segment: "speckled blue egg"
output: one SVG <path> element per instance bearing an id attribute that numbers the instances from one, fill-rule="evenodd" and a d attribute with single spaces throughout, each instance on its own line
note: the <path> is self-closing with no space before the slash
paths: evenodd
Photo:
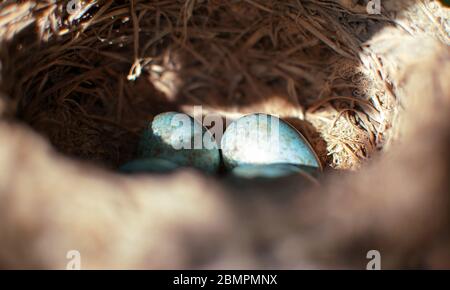
<path id="1" fill-rule="evenodd" d="M 146 158 L 142 159 L 137 159 L 129 162 L 120 167 L 119 170 L 124 173 L 168 173 L 173 171 L 180 167 L 179 165 L 167 160 L 155 158 Z"/>
<path id="2" fill-rule="evenodd" d="M 140 141 L 138 150 L 140 158 L 154 158 L 165 159 L 181 166 L 186 166 L 193 167 L 208 172 L 216 172 L 220 165 L 220 154 L 215 141 L 211 133 L 198 122 L 188 115 L 175 112 L 167 112 L 155 116 L 153 120 L 144 131 Z"/>
<path id="3" fill-rule="evenodd" d="M 222 138 L 221 143 L 222 155 L 226 169 L 232 169 L 238 166 L 245 165 L 257 165 L 287 163 L 294 165 L 308 166 L 320 170 L 321 166 L 317 156 L 308 142 L 296 129 L 284 121 L 274 116 L 260 113 L 245 116 L 231 123 L 226 130 Z"/>
<path id="4" fill-rule="evenodd" d="M 274 178 L 278 178 L 296 175 L 303 175 L 313 179 L 312 175 L 301 167 L 296 165 L 281 163 L 274 164 L 252 165 L 241 165 L 236 167 L 232 169 L 231 173 L 236 177 L 249 179 L 258 178 L 264 178 L 269 179 Z"/>

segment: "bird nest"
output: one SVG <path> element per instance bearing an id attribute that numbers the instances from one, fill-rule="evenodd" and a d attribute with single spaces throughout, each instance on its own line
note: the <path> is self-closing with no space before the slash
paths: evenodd
<path id="1" fill-rule="evenodd" d="M 449 260 L 435 257 L 442 247 L 448 210 L 444 195 L 447 164 L 436 156 L 444 147 L 449 92 L 446 78 L 449 74 L 450 14 L 440 1 L 382 1 L 379 7 L 372 1 L 333 0 L 237 1 L 202 0 L 132 1 L 91 0 L 79 1 L 30 1 L 1 1 L 0 6 L 1 77 L 0 82 L 0 141 L 0 169 L 7 173 L 0 180 L 0 226 L 6 233 L 0 241 L 0 267 L 64 267 L 65 254 L 51 252 L 46 241 L 62 251 L 77 249 L 87 258 L 86 267 L 288 267 L 358 267 L 366 258 L 364 251 L 373 248 L 384 249 L 389 267 L 449 265 Z M 214 113 L 231 120 L 248 113 L 263 112 L 279 116 L 303 133 L 317 153 L 325 169 L 321 187 L 303 188 L 286 185 L 267 195 L 268 189 L 249 184 L 245 189 L 223 185 L 221 180 L 188 170 L 165 176 L 125 177 L 114 173 L 115 168 L 135 157 L 138 140 L 144 128 L 156 114 L 167 111 L 192 112 L 200 105 L 203 115 Z M 404 226 L 418 218 L 426 229 L 416 225 L 403 238 Z M 439 236 L 426 253 L 419 252 L 419 245 L 427 244 L 431 236 Z M 434 166 L 421 176 L 424 159 Z M 435 157 L 410 155 L 428 153 L 430 147 Z M 29 244 L 14 242 L 29 235 Z M 419 129 L 426 132 L 424 137 L 416 137 Z M 426 134 L 431 145 L 423 145 Z M 275 203 L 273 195 L 282 196 Z"/>

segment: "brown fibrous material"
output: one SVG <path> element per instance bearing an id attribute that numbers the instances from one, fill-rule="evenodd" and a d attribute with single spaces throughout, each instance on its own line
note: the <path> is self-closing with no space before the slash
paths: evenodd
<path id="1" fill-rule="evenodd" d="M 449 11 L 437 1 L 420 0 L 382 1 L 382 14 L 367 14 L 366 1 L 323 0 L 245 1 L 194 0 L 139 1 L 84 0 L 76 13 L 68 13 L 66 1 L 0 1 L 0 143 L 0 268 L 65 268 L 67 250 L 76 249 L 82 254 L 84 268 L 364 268 L 367 251 L 374 249 L 381 251 L 384 268 L 426 267 L 431 268 L 450 268 L 449 246 L 450 203 L 448 198 L 450 89 Z M 201 104 L 204 114 L 215 113 L 233 119 L 250 112 L 264 112 L 278 115 L 299 129 L 310 141 L 325 167 L 349 171 L 328 170 L 321 179 L 321 187 L 303 187 L 293 182 L 275 188 L 253 185 L 243 188 L 188 170 L 165 176 L 126 177 L 100 167 L 113 169 L 134 157 L 137 142 L 143 128 L 158 113 L 171 110 L 189 112 Z"/>

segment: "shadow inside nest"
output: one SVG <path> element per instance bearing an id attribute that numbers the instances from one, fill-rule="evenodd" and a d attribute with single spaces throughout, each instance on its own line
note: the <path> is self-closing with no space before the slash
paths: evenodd
<path id="1" fill-rule="evenodd" d="M 377 85 L 361 71 L 359 57 L 364 42 L 385 26 L 393 24 L 385 15 L 369 15 L 364 12 L 352 12 L 336 2 L 311 1 L 280 1 L 222 3 L 218 1 L 195 3 L 190 6 L 171 1 L 143 3 L 137 0 L 133 7 L 126 1 L 117 1 L 109 6 L 92 6 L 78 22 L 82 24 L 71 33 L 54 33 L 46 43 L 42 34 L 37 41 L 28 37 L 34 33 L 31 28 L 23 31 L 9 42 L 3 54 L 3 70 L 4 90 L 16 105 L 16 117 L 47 137 L 58 150 L 71 156 L 92 161 L 107 167 L 114 168 L 133 158 L 141 131 L 155 114 L 166 111 L 190 111 L 193 106 L 202 105 L 205 113 L 214 112 L 233 118 L 245 113 L 262 112 L 278 115 L 296 127 L 309 139 L 323 163 L 335 168 L 354 169 L 382 145 L 376 125 L 378 110 L 371 101 Z M 414 1 L 403 1 L 406 6 Z M 360 3 L 359 10 L 367 4 Z M 93 19 L 88 25 L 81 25 Z"/>

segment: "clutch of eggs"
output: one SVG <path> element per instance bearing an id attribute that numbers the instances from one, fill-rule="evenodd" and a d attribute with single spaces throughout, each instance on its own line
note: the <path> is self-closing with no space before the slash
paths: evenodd
<path id="1" fill-rule="evenodd" d="M 258 113 L 245 116 L 231 123 L 226 130 L 221 141 L 221 148 L 224 164 L 234 177 L 250 179 L 255 178 L 276 178 L 299 174 L 308 174 L 314 176 L 320 171 L 321 165 L 315 153 L 305 138 L 296 129 L 277 117 L 265 114 Z M 169 172 L 181 167 L 194 167 L 207 172 L 217 172 L 220 166 L 220 154 L 212 134 L 196 120 L 186 114 L 173 112 L 166 112 L 156 116 L 145 130 L 139 144 L 139 158 L 121 167 L 121 171 L 130 173 L 137 172 Z"/>

